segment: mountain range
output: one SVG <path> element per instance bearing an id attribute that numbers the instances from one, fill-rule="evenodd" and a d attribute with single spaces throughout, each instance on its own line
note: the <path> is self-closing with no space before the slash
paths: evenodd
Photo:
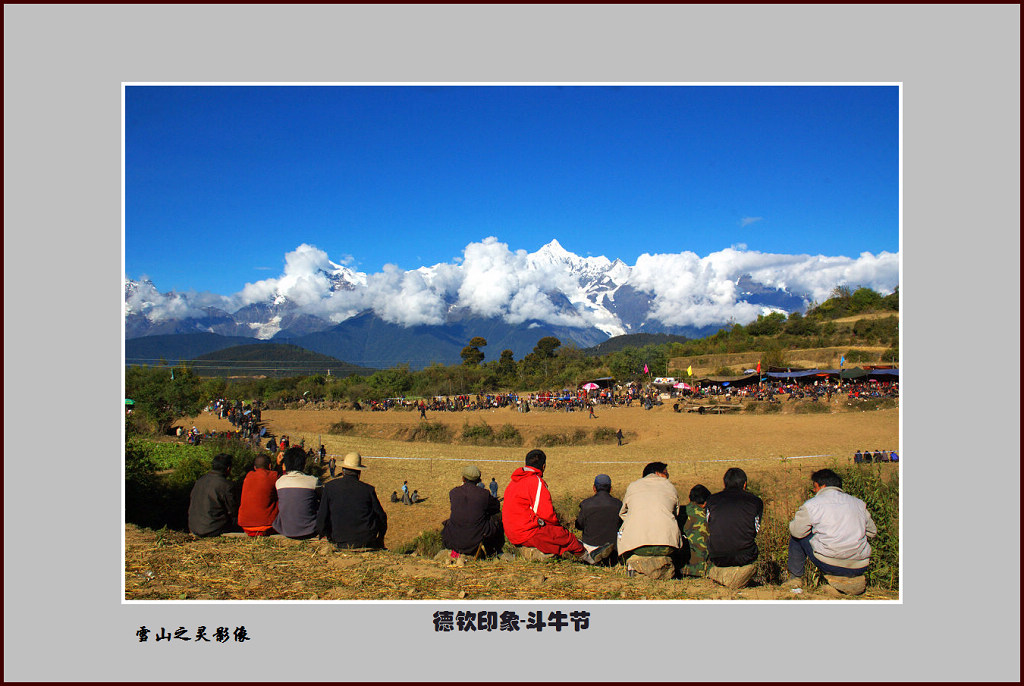
<path id="1" fill-rule="evenodd" d="M 403 272 L 394 267 L 370 276 L 328 260 L 325 253 L 305 244 L 288 256 L 288 265 L 282 277 L 248 285 L 233 297 L 204 293 L 160 293 L 152 281 L 125 279 L 126 363 L 151 363 L 160 357 L 172 362 L 240 344 L 262 341 L 291 344 L 357 365 L 383 368 L 406 362 L 416 370 L 433 362 L 458 363 L 460 351 L 474 335 L 487 338 L 486 359 L 497 359 L 501 351 L 510 348 L 518 359 L 532 350 L 539 338 L 551 336 L 584 349 L 625 333 L 661 333 L 701 338 L 742 317 L 749 321 L 761 313 L 802 311 L 822 291 L 790 287 L 766 276 L 772 265 L 753 265 L 746 271 L 723 269 L 721 259 L 700 259 L 688 252 L 678 256 L 642 256 L 635 267 L 604 257 L 579 257 L 553 241 L 533 253 L 511 252 L 493 238 L 467 247 L 465 260 L 459 265 L 443 264 Z"/>

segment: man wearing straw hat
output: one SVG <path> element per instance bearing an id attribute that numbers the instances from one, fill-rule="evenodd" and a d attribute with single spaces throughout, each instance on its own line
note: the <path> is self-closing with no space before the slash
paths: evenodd
<path id="1" fill-rule="evenodd" d="M 361 470 L 365 469 L 360 454 L 353 452 L 345 455 L 342 462 L 342 477 L 326 483 L 317 516 L 317 531 L 321 537 L 326 537 L 339 548 L 383 548 L 387 525 L 387 516 L 380 503 L 373 486 L 360 481 Z"/>

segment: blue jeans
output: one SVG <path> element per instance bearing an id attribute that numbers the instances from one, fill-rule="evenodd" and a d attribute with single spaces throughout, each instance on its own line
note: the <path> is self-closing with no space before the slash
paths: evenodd
<path id="1" fill-rule="evenodd" d="M 866 571 L 866 567 L 859 569 L 848 569 L 827 564 L 817 559 L 814 554 L 810 544 L 812 534 L 802 538 L 789 537 L 787 569 L 791 577 L 803 577 L 805 562 L 808 559 L 825 574 L 840 576 L 851 577 L 863 575 Z"/>

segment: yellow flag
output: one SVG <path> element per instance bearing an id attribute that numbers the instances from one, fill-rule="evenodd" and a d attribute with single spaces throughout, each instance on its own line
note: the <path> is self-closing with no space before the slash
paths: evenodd
<path id="1" fill-rule="evenodd" d="M 692 365 L 690 366 L 688 366 L 687 371 L 688 376 L 692 376 Z"/>

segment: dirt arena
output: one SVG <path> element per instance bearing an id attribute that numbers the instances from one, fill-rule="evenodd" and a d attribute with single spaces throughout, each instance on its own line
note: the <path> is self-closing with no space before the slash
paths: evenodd
<path id="1" fill-rule="evenodd" d="M 400 429 L 421 423 L 418 412 L 395 410 L 384 412 L 309 409 L 264 411 L 263 422 L 275 436 L 288 435 L 295 445 L 302 439 L 315 448 L 322 442 L 330 455 L 341 456 L 352 450 L 364 455 L 363 480 L 374 485 L 390 519 L 386 543 L 389 549 L 408 542 L 424 530 L 437 529 L 449 513 L 447 491 L 459 484 L 461 467 L 476 463 L 486 484 L 494 476 L 502 491 L 537 437 L 545 433 L 566 433 L 605 427 L 625 433 L 624 445 L 600 444 L 544 448 L 549 460 L 545 477 L 556 502 L 567 493 L 581 498 L 591 495 L 594 475 L 606 472 L 612 479 L 614 494 L 621 495 L 629 481 L 639 478 L 644 464 L 657 460 L 666 462 L 682 503 L 693 484 L 702 483 L 714 492 L 720 490 L 722 475 L 729 466 L 741 467 L 766 500 L 766 514 L 788 519 L 807 495 L 808 476 L 816 469 L 836 464 L 850 464 L 857 449 L 897 450 L 899 435 L 898 410 L 848 411 L 835 399 L 832 414 L 795 414 L 784 401 L 782 414 L 717 414 L 675 413 L 670 403 L 646 411 L 641 407 L 599 407 L 593 420 L 586 413 L 538 409 L 525 414 L 509 408 L 480 411 L 428 412 L 428 421 L 450 425 L 456 437 L 452 443 L 407 442 L 393 438 Z M 516 427 L 524 438 L 522 447 L 479 447 L 459 443 L 463 426 L 483 421 L 498 431 L 505 423 Z M 194 425 L 201 430 L 231 430 L 230 424 L 207 413 L 181 422 L 186 428 Z M 426 501 L 411 507 L 389 502 L 391 491 L 399 491 L 404 480 Z M 351 435 L 329 435 L 329 427 L 341 419 L 355 425 Z"/>

